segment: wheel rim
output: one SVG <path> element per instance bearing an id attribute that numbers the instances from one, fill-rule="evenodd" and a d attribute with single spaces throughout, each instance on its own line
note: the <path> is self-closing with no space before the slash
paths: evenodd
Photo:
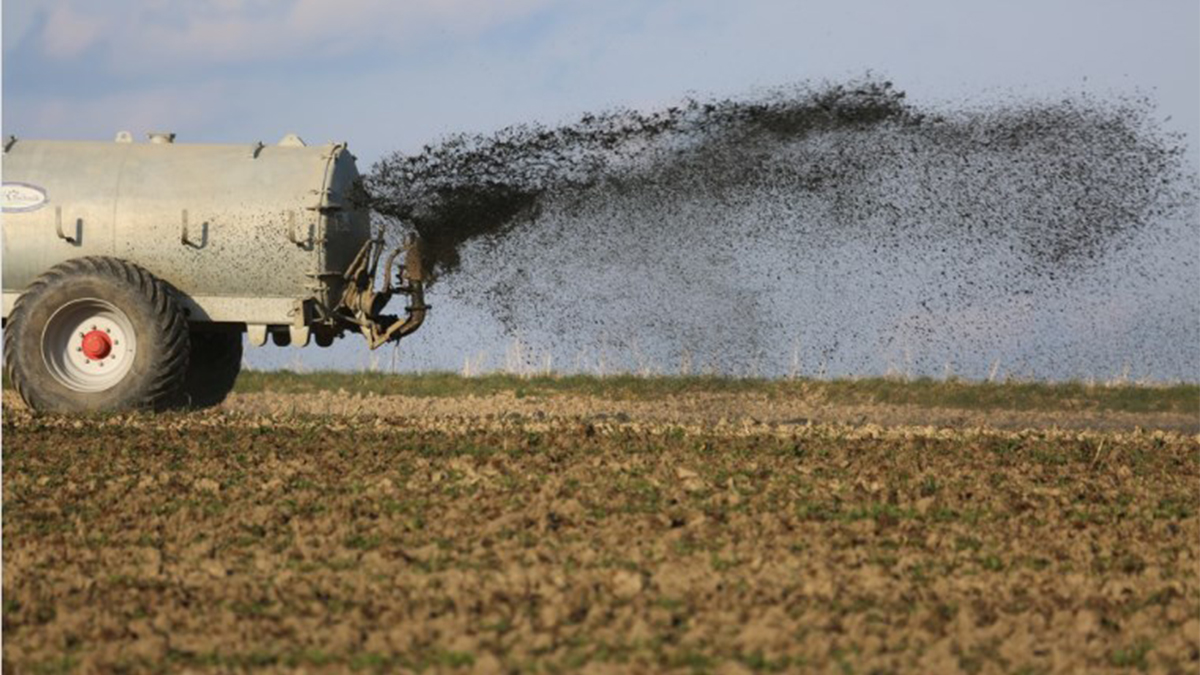
<path id="1" fill-rule="evenodd" d="M 76 392 L 99 392 L 113 387 L 123 379 L 132 367 L 137 346 L 137 339 L 131 322 L 125 313 L 110 303 L 96 298 L 83 298 L 63 305 L 50 317 L 43 330 L 41 343 L 43 359 L 51 375 L 62 385 Z"/>

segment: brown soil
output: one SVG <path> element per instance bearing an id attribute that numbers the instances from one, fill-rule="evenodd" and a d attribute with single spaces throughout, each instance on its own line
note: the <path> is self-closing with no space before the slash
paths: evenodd
<path id="1" fill-rule="evenodd" d="M 772 409 L 770 401 L 711 398 L 636 402 L 500 396 L 471 400 L 250 394 L 234 396 L 222 410 L 184 415 L 125 415 L 86 419 L 34 416 L 4 397 L 3 660 L 11 672 L 294 672 L 782 672 L 1196 672 L 1200 665 L 1200 436 L 1161 430 L 1083 431 L 973 427 L 980 419 L 930 416 L 906 427 L 899 412 Z M 999 421 L 1029 427 L 1037 417 Z"/>
<path id="2" fill-rule="evenodd" d="M 343 391 L 280 395 L 272 392 L 233 394 L 223 407 L 227 411 L 274 415 L 334 415 L 356 417 L 385 417 L 487 421 L 502 418 L 601 420 L 703 427 L 715 426 L 755 433 L 780 431 L 787 433 L 797 425 L 829 423 L 857 425 L 983 427 L 1014 430 L 1037 428 L 1051 428 L 1106 431 L 1150 429 L 1200 433 L 1200 414 L 1164 412 L 1141 413 L 1097 410 L 979 410 L 902 405 L 844 405 L 814 396 L 775 397 L 762 393 L 696 393 L 666 396 L 656 400 L 625 400 L 568 394 L 523 397 L 511 392 L 461 398 L 355 395 Z"/>

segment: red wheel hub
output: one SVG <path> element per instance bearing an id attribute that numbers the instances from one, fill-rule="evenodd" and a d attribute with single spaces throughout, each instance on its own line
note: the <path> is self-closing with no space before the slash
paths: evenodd
<path id="1" fill-rule="evenodd" d="M 112 352 L 112 341 L 108 334 L 99 330 L 93 330 L 85 335 L 82 340 L 82 352 L 88 359 L 99 360 L 106 358 Z"/>

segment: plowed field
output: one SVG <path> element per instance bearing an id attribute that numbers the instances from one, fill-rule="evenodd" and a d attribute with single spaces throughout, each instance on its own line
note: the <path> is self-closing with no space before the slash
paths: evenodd
<path id="1" fill-rule="evenodd" d="M 1129 671 L 1195 673 L 1200 667 L 1200 443 L 1186 413 L 1138 428 L 1134 412 L 1058 418 L 1000 411 L 994 425 L 980 412 L 811 408 L 737 394 L 635 401 L 505 393 L 483 397 L 404 399 L 336 394 L 237 394 L 218 411 L 73 419 L 32 415 L 6 394 L 3 428 L 3 658 L 6 672 L 97 672 L 661 672 L 1012 673 Z"/>

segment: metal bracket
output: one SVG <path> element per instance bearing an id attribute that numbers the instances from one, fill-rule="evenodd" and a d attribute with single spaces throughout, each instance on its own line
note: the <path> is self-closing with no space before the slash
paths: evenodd
<path id="1" fill-rule="evenodd" d="M 265 345 L 268 338 L 268 333 L 267 326 L 263 324 L 247 324 L 247 335 L 248 341 L 252 346 L 259 347 Z"/>
<path id="2" fill-rule="evenodd" d="M 326 160 L 331 159 L 337 155 L 340 151 L 345 150 L 349 145 L 345 142 L 337 142 L 339 143 L 330 142 L 325 145 L 325 152 L 322 153 L 321 158 Z"/>
<path id="3" fill-rule="evenodd" d="M 370 348 L 375 349 L 390 341 L 397 341 L 413 332 L 423 323 L 428 307 L 424 301 L 422 267 L 418 240 L 411 238 L 388 255 L 383 270 L 385 282 L 382 291 L 376 291 L 374 287 L 384 243 L 381 238 L 368 240 L 347 269 L 344 277 L 348 282 L 338 307 L 349 313 L 346 319 L 357 326 L 367 340 Z M 383 306 L 396 293 L 408 294 L 410 301 L 405 319 L 377 314 L 377 308 Z M 398 255 L 408 252 L 413 271 L 406 270 L 403 274 L 407 283 L 395 288 L 391 283 L 392 268 Z"/>
<path id="4" fill-rule="evenodd" d="M 289 210 L 287 218 L 288 222 L 287 237 L 292 243 L 302 248 L 311 245 L 311 234 L 302 239 L 298 238 L 296 232 L 296 212 Z"/>
<path id="5" fill-rule="evenodd" d="M 181 223 L 181 243 L 186 246 L 192 245 L 189 239 L 189 226 L 188 209 L 182 210 Z"/>
<path id="6" fill-rule="evenodd" d="M 62 219 L 62 206 L 55 206 L 56 232 L 57 236 L 62 239 L 71 244 L 76 244 L 78 240 L 74 237 L 66 235 L 63 230 Z"/>
<path id="7" fill-rule="evenodd" d="M 251 149 L 250 156 L 251 159 L 256 159 L 262 150 L 266 146 L 261 141 L 254 143 Z"/>
<path id="8" fill-rule="evenodd" d="M 309 326 L 305 325 L 303 326 L 292 326 L 288 328 L 291 345 L 298 347 L 303 347 L 308 345 L 311 337 L 311 331 Z"/>
<path id="9" fill-rule="evenodd" d="M 190 239 L 190 230 L 188 210 L 184 209 L 181 214 L 181 244 L 197 249 L 202 249 L 207 246 L 209 234 L 209 230 L 210 222 L 207 221 L 200 223 L 200 237 L 198 242 Z"/>
<path id="10" fill-rule="evenodd" d="M 307 206 L 305 210 L 315 211 L 326 213 L 343 210 L 345 206 L 339 201 L 334 200 L 339 197 L 334 190 L 328 188 L 323 190 L 310 190 L 310 193 L 318 197 L 318 204 L 311 206 Z"/>
<path id="11" fill-rule="evenodd" d="M 10 150 L 12 146 L 16 143 L 17 139 L 14 135 L 9 135 L 4 138 L 3 150 L 6 154 Z"/>

